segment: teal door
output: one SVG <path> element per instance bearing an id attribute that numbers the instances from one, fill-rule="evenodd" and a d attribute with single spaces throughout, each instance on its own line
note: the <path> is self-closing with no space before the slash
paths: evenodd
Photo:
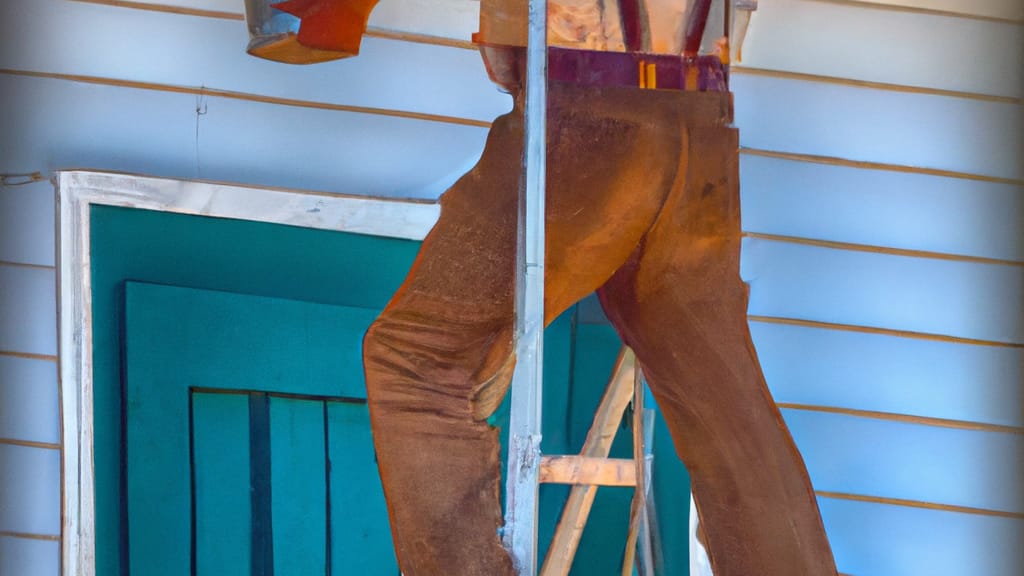
<path id="1" fill-rule="evenodd" d="M 376 468 L 360 364 L 360 340 L 377 313 L 373 310 L 248 295 L 130 282 L 125 287 L 125 403 L 127 515 L 130 574 L 155 575 L 348 575 L 397 575 L 398 571 L 391 544 L 386 508 Z"/>
<path id="2" fill-rule="evenodd" d="M 91 256 L 96 503 L 96 573 L 106 576 L 273 574 L 398 575 L 373 448 L 360 355 L 362 334 L 401 282 L 417 251 L 418 242 L 270 224 L 109 207 L 91 208 Z"/>

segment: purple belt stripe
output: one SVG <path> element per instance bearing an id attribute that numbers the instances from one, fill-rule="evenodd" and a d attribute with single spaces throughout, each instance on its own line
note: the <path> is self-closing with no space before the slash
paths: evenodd
<path id="1" fill-rule="evenodd" d="M 626 86 L 639 87 L 645 84 L 640 77 L 641 63 L 647 66 L 654 65 L 657 89 L 685 90 L 687 72 L 697 68 L 697 91 L 728 92 L 728 69 L 716 55 L 708 55 L 692 57 L 677 55 L 653 54 L 630 52 L 607 52 L 554 47 L 549 47 L 548 54 L 548 80 L 590 86 Z"/>

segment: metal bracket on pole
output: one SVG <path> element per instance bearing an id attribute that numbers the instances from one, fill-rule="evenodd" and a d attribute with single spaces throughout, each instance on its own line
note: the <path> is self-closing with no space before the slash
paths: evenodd
<path id="1" fill-rule="evenodd" d="M 512 382 L 510 414 L 506 509 L 504 541 L 520 576 L 534 576 L 537 569 L 537 537 L 538 481 L 540 458 L 544 309 L 544 281 L 546 146 L 547 50 L 546 42 L 547 0 L 529 0 L 525 121 L 524 173 L 520 192 L 517 249 L 516 316 L 517 363 Z"/>

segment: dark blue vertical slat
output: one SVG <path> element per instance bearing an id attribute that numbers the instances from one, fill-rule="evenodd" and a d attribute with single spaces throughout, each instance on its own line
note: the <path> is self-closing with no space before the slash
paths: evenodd
<path id="1" fill-rule="evenodd" d="M 197 468 L 196 464 L 195 425 L 195 416 L 194 395 L 190 389 L 188 403 L 189 460 L 190 478 L 190 512 L 191 522 L 190 545 L 190 574 L 198 576 L 197 561 L 197 521 L 196 480 Z"/>
<path id="2" fill-rule="evenodd" d="M 332 504 L 331 487 L 330 436 L 330 431 L 328 411 L 328 403 L 324 400 L 322 408 L 324 450 L 323 456 L 325 464 L 324 469 L 325 501 L 325 549 L 326 559 L 325 564 L 326 576 L 332 576 L 332 546 L 331 544 L 333 536 L 331 508 Z"/>
<path id="3" fill-rule="evenodd" d="M 272 508 L 271 464 L 270 419 L 269 399 L 267 394 L 252 393 L 249 400 L 250 422 L 250 470 L 252 525 L 252 545 L 251 559 L 253 576 L 273 576 L 273 541 Z"/>

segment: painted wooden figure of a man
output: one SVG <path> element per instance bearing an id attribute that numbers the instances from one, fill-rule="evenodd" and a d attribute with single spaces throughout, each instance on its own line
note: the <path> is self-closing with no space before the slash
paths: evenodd
<path id="1" fill-rule="evenodd" d="M 593 291 L 624 342 L 633 348 L 672 433 L 676 450 L 689 469 L 712 568 L 717 576 L 834 575 L 836 570 L 806 469 L 764 382 L 746 322 L 747 288 L 738 275 L 741 232 L 736 129 L 732 127 L 732 100 L 727 85 L 727 47 L 715 54 L 698 55 L 708 10 L 688 8 L 686 0 L 549 0 L 549 73 L 546 195 L 545 318 L 547 322 Z M 400 567 L 407 576 L 496 576 L 513 574 L 513 566 L 497 535 L 501 524 L 499 433 L 486 422 L 506 394 L 514 365 L 513 328 L 517 203 L 524 135 L 523 106 L 527 0 L 482 0 L 479 42 L 491 78 L 514 96 L 514 110 L 494 120 L 480 161 L 441 197 L 441 217 L 426 239 L 406 280 L 364 338 L 364 362 L 375 444 Z M 320 34 L 331 24 L 311 9 L 330 4 L 353 53 L 375 0 L 291 0 L 282 6 L 304 17 L 301 25 Z"/>

